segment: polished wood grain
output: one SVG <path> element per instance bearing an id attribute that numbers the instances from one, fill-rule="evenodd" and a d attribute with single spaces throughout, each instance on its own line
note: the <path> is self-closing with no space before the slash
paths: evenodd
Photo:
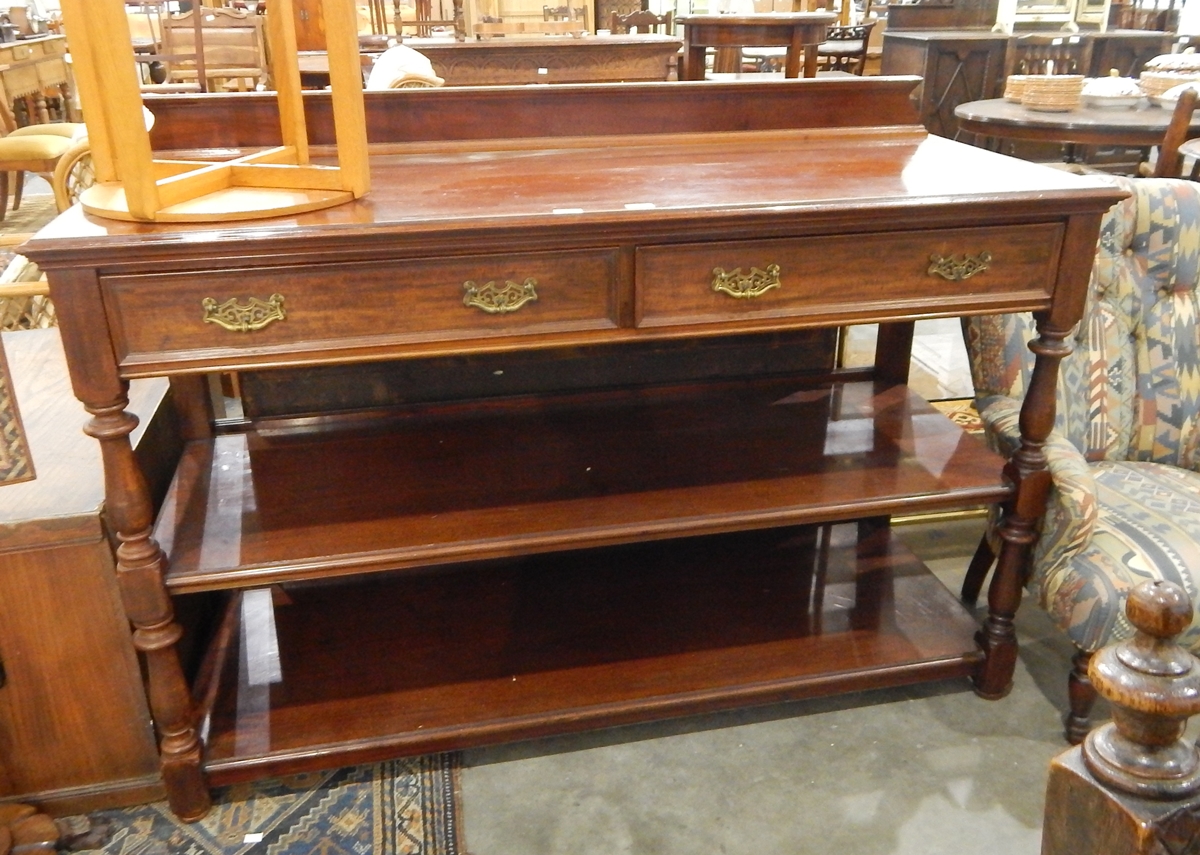
<path id="1" fill-rule="evenodd" d="M 252 586 L 287 580 L 630 541 L 691 535 L 821 519 L 869 516 L 890 508 L 913 512 L 997 501 L 1007 495 L 997 457 L 902 387 L 876 388 L 864 382 L 804 388 L 791 379 L 704 389 L 682 388 L 497 402 L 483 408 L 435 407 L 406 414 L 401 421 L 318 432 L 277 428 L 227 436 L 188 449 L 155 533 L 171 558 L 167 584 L 176 591 Z M 299 496 L 311 510 L 298 520 L 292 508 Z"/>
<path id="2" fill-rule="evenodd" d="M 165 780 L 175 812 L 194 819 L 208 808 L 197 716 L 179 655 L 178 592 L 292 581 L 317 584 L 337 601 L 334 577 L 394 570 L 423 574 L 449 562 L 495 560 L 661 539 L 684 551 L 695 536 L 869 518 L 1012 497 L 985 625 L 977 643 L 951 638 L 948 657 L 902 656 L 885 639 L 892 610 L 880 607 L 878 665 L 843 671 L 840 653 L 811 659 L 782 683 L 785 693 L 822 685 L 844 689 L 970 671 L 980 693 L 998 695 L 1010 685 L 1017 646 L 1012 627 L 1026 553 L 1044 503 L 1046 461 L 1040 449 L 1053 423 L 1054 375 L 1082 309 L 1101 215 L 1122 193 L 1110 185 L 928 136 L 908 118 L 896 126 L 875 126 L 867 96 L 883 92 L 887 109 L 911 82 L 854 79 L 843 89 L 811 81 L 725 89 L 706 83 L 604 87 L 527 87 L 560 95 L 498 89 L 489 109 L 392 130 L 401 117 L 377 107 L 371 195 L 338 208 L 246 226 L 151 226 L 102 221 L 69 211 L 23 247 L 50 277 L 76 393 L 94 417 L 88 429 L 104 448 L 108 506 L 121 539 L 117 568 L 137 647 L 145 654 Z M 267 421 L 193 444 L 179 470 L 174 499 L 151 529 L 149 492 L 129 447 L 125 387 L 133 376 L 202 373 L 221 368 L 343 369 L 359 362 L 490 357 L 692 342 L 697 347 L 751 334 L 782 335 L 864 321 L 885 322 L 876 366 L 855 374 L 863 382 L 787 383 L 759 358 L 742 372 L 706 378 L 701 359 L 676 387 L 625 386 L 594 372 L 596 386 L 530 384 L 534 397 L 457 400 L 429 389 L 427 406 Z M 1037 361 L 1022 419 L 1023 446 L 1001 478 L 997 459 L 897 386 L 915 318 L 1021 309 L 1038 311 Z M 724 309 L 681 323 L 642 324 L 645 294 L 669 289 L 666 274 L 643 275 L 638 259 L 675 253 L 709 263 L 710 245 L 785 248 L 792 259 L 810 258 L 808 244 L 837 252 L 800 286 L 818 296 L 775 313 Z M 589 328 L 554 328 L 579 318 L 547 297 L 547 314 L 504 318 L 496 335 L 451 323 L 450 290 L 463 299 L 463 283 L 440 278 L 475 267 L 466 258 L 505 260 L 520 288 L 518 261 L 548 259 L 547 276 L 571 259 L 613 258 L 611 313 Z M 563 686 L 563 707 L 541 706 L 514 728 L 464 725 L 472 739 L 511 738 L 769 699 L 752 672 L 737 672 L 675 701 L 658 694 L 622 699 L 594 715 L 569 698 L 582 673 L 561 669 L 546 678 Z M 283 296 L 288 316 L 254 332 L 211 327 L 211 347 L 200 344 L 201 306 L 186 317 L 168 303 L 172 285 L 190 297 L 204 280 L 256 289 L 230 298 Z M 956 290 L 928 278 L 923 298 L 911 267 L 880 279 L 874 300 L 853 280 L 872 269 L 859 259 L 874 252 L 882 269 L 908 246 L 996 254 L 994 271 L 957 272 Z M 332 717 L 295 718 L 290 756 L 330 766 L 400 746 L 390 725 L 376 717 L 348 741 L 327 744 L 319 731 Z M 671 102 L 647 134 L 615 121 L 600 140 L 586 134 L 634 91 Z M 210 146 L 254 137 L 261 107 L 251 96 L 228 104 L 227 118 L 248 135 L 214 130 Z M 339 696 L 370 708 L 370 688 L 318 682 L 315 706 L 335 711 Z M 286 302 L 293 282 L 327 307 L 315 312 Z M 683 314 L 695 315 L 694 280 L 673 285 Z M 354 645 L 361 621 L 347 619 L 329 645 Z M 998 246 L 961 248 L 951 238 L 974 233 Z M 731 654 L 718 652 L 697 670 L 720 672 Z M 589 278 L 576 305 L 599 306 Z M 676 697 L 667 668 L 649 680 Z M 493 127 L 490 119 L 518 104 L 524 112 Z M 510 275 L 478 267 L 473 282 Z M 843 113 L 832 119 L 831 97 L 842 98 Z M 391 296 L 380 269 L 399 282 Z M 955 627 L 935 616 L 931 632 Z"/>
<path id="3" fill-rule="evenodd" d="M 880 686 L 965 675 L 971 669 L 973 621 L 949 594 L 885 529 L 865 523 L 760 532 L 583 552 L 458 568 L 443 573 L 377 577 L 334 585 L 286 586 L 274 612 L 282 680 L 254 685 L 238 667 L 239 644 L 230 645 L 204 763 L 214 783 L 323 767 L 327 751 L 357 762 L 717 709 L 827 694 L 849 687 Z M 352 624 L 359 631 L 347 636 L 340 628 Z"/>
<path id="4" fill-rule="evenodd" d="M 912 124 L 915 116 L 909 96 L 921 80 L 913 76 L 889 78 L 832 78 L 771 81 L 637 83 L 592 85 L 448 87 L 364 93 L 369 142 L 376 144 L 430 141 L 476 140 L 762 130 L 804 127 L 862 127 Z M 157 117 L 150 137 L 155 151 L 255 148 L 281 144 L 278 106 L 272 93 L 234 93 L 219 95 L 145 95 L 145 104 Z M 306 92 L 303 97 L 312 145 L 332 144 L 331 96 L 327 92 Z"/>
<path id="5" fill-rule="evenodd" d="M 1051 294 L 1062 230 L 1051 226 L 1034 225 L 1009 227 L 870 234 L 790 240 L 761 240 L 638 249 L 638 327 L 696 323 L 704 320 L 759 317 L 783 318 L 797 315 L 811 321 L 825 311 L 844 311 L 855 305 L 860 311 L 874 303 L 886 302 L 889 308 L 927 303 L 931 299 L 953 304 L 960 301 L 989 302 L 997 298 L 1042 300 Z M 780 285 L 755 298 L 734 298 L 711 287 L 714 269 L 747 271 L 777 265 Z M 931 258 L 979 257 L 984 252 L 990 257 L 988 270 L 963 282 L 930 275 Z"/>

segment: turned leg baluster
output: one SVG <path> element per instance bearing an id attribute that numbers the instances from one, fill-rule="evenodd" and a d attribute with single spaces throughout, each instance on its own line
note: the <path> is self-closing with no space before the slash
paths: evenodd
<path id="1" fill-rule="evenodd" d="M 172 602 L 164 584 L 165 557 L 152 536 L 153 510 L 146 483 L 133 455 L 129 435 L 139 422 L 135 416 L 125 411 L 128 400 L 124 398 L 104 406 L 84 405 L 93 417 L 84 430 L 100 442 L 105 473 L 106 513 L 119 542 L 116 552 L 117 576 L 126 613 L 134 627 L 133 636 L 135 647 L 144 655 L 147 666 L 150 704 L 160 739 L 162 773 L 172 810 L 182 819 L 195 821 L 207 813 L 211 803 L 201 769 L 201 748 L 196 729 L 196 713 L 175 645 L 183 632 L 174 617 Z"/>
<path id="2" fill-rule="evenodd" d="M 1001 549 L 988 594 L 989 615 L 977 638 L 987 657 L 974 679 L 976 693 L 989 698 L 1003 697 L 1010 690 L 1017 657 L 1017 646 L 1014 621 L 1027 573 L 1029 551 L 1037 536 L 1036 527 L 1044 511 L 1051 482 L 1044 451 L 1044 443 L 1054 425 L 1056 384 L 1060 361 L 1073 350 L 1067 339 L 1071 327 L 1053 326 L 1048 315 L 1038 315 L 1037 320 L 1038 337 L 1028 345 L 1036 357 L 1029 388 L 1025 396 L 1020 415 L 1021 445 L 1006 468 L 1007 477 L 1015 484 L 1016 496 L 998 529 L 1001 540 Z"/>

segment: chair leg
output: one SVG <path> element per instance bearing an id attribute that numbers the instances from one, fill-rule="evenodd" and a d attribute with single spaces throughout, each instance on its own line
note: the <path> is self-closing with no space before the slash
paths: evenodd
<path id="1" fill-rule="evenodd" d="M 4 219 L 7 209 L 9 182 L 9 173 L 6 171 L 0 171 L 0 223 Z"/>
<path id="2" fill-rule="evenodd" d="M 1074 746 L 1082 743 L 1090 729 L 1090 715 L 1098 694 L 1087 674 L 1088 665 L 1093 653 L 1078 651 L 1073 660 L 1073 667 L 1068 679 L 1069 711 L 1064 720 L 1066 740 Z"/>
<path id="3" fill-rule="evenodd" d="M 16 173 L 16 178 L 14 188 L 13 212 L 18 210 L 22 199 L 24 178 L 24 171 L 19 169 Z"/>
<path id="4" fill-rule="evenodd" d="M 984 582 L 995 561 L 995 557 L 986 534 L 981 539 L 964 577 L 961 594 L 962 601 L 971 607 L 977 603 Z"/>

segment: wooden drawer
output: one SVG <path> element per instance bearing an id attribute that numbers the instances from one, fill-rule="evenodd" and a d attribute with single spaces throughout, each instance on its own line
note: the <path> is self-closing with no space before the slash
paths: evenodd
<path id="1" fill-rule="evenodd" d="M 218 357 L 312 350 L 317 341 L 338 348 L 610 328 L 616 325 L 617 250 L 608 248 L 586 251 L 406 260 L 104 277 L 104 298 L 118 356 L 123 364 L 171 363 L 201 353 Z"/>
<path id="2" fill-rule="evenodd" d="M 32 94 L 38 91 L 41 85 L 38 74 L 37 64 L 30 64 L 24 66 L 11 68 L 0 73 L 3 85 L 11 97 L 19 97 Z"/>
<path id="3" fill-rule="evenodd" d="M 66 66 L 64 61 L 48 58 L 44 61 L 40 62 L 35 66 L 40 84 L 44 86 L 54 86 L 67 82 Z"/>
<path id="4" fill-rule="evenodd" d="M 636 273 L 638 288 L 637 324 L 642 327 L 756 319 L 811 317 L 818 322 L 848 312 L 884 314 L 923 305 L 948 310 L 961 303 L 962 310 L 979 309 L 995 296 L 998 306 L 1047 300 L 1053 288 L 1059 248 L 1063 235 L 1062 225 L 1056 223 L 989 228 L 894 232 L 851 236 L 823 236 L 770 240 L 644 247 L 637 252 Z M 962 264 L 966 257 L 985 261 L 984 265 Z M 935 271 L 934 257 L 946 260 Z"/>

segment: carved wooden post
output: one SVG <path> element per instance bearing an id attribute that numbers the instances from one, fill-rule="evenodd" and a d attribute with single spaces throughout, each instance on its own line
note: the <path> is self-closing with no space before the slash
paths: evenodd
<path id="1" fill-rule="evenodd" d="M 1088 673 L 1098 692 L 1112 703 L 1114 721 L 1092 731 L 1082 746 L 1071 749 L 1052 762 L 1048 787 L 1042 853 L 1050 855 L 1200 855 L 1200 750 L 1182 738 L 1188 716 L 1200 713 L 1200 661 L 1173 640 L 1191 621 L 1193 607 L 1184 591 L 1170 582 L 1145 582 L 1129 594 L 1126 612 L 1138 631 L 1134 639 L 1104 648 L 1093 656 Z"/>
<path id="2" fill-rule="evenodd" d="M 100 442 L 105 475 L 106 510 L 119 543 L 116 553 L 116 569 L 123 603 L 133 628 L 134 645 L 145 657 L 150 705 L 160 737 L 161 767 L 169 802 L 174 812 L 183 820 L 197 820 L 206 814 L 212 804 L 201 771 L 201 749 L 195 725 L 196 716 L 189 687 L 183 672 L 176 645 L 183 632 L 174 615 L 173 606 L 163 581 L 166 561 L 161 549 L 151 535 L 154 514 L 147 486 L 133 454 L 128 436 L 137 425 L 137 417 L 125 411 L 126 396 L 106 407 L 84 404 L 93 417 L 84 430 Z"/>
<path id="3" fill-rule="evenodd" d="M 1036 526 L 1044 513 L 1052 481 L 1043 447 L 1055 423 L 1057 385 L 1060 362 L 1074 349 L 1068 337 L 1082 316 L 1102 215 L 1073 216 L 1068 223 L 1061 253 L 1067 261 L 1060 269 L 1051 308 L 1035 315 L 1038 336 L 1028 344 L 1036 359 L 1020 413 L 1021 444 L 1004 471 L 1015 487 L 1015 494 L 998 529 L 1002 545 L 988 594 L 989 617 L 976 638 L 986 657 L 974 676 L 975 692 L 986 698 L 1002 698 L 1011 688 L 1017 655 L 1017 641 L 1013 622 L 1028 573 L 1028 554 L 1037 536 Z"/>
<path id="4" fill-rule="evenodd" d="M 985 664 L 975 678 L 976 693 L 989 698 L 1003 697 L 1010 690 L 1017 654 L 1014 620 L 1021 598 L 1029 551 L 1036 538 L 1036 525 L 1044 512 L 1051 483 L 1044 451 L 1044 443 L 1054 425 L 1057 376 L 1060 362 L 1073 349 L 1066 340 L 1071 328 L 1055 327 L 1048 318 L 1038 317 L 1037 324 L 1039 337 L 1028 345 L 1036 357 L 1029 387 L 1024 399 L 1020 415 L 1021 444 L 1006 469 L 1006 476 L 1015 484 L 1016 494 L 998 529 L 1002 543 L 996 569 L 988 593 L 989 615 L 977 639 L 986 654 Z"/>

